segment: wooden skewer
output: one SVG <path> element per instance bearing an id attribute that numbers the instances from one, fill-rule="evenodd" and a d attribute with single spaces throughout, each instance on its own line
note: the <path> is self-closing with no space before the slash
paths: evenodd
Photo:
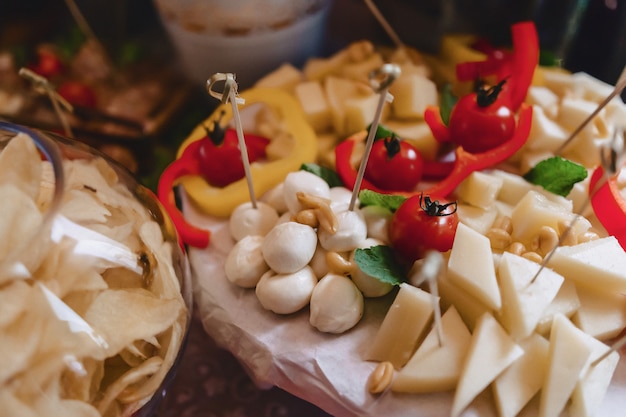
<path id="1" fill-rule="evenodd" d="M 378 8 L 372 0 L 364 0 L 366 4 L 370 11 L 378 21 L 381 25 L 387 34 L 395 44 L 399 48 L 404 48 L 405 46 L 397 33 L 382 14 Z"/>
<path id="2" fill-rule="evenodd" d="M 238 108 L 238 104 L 245 104 L 245 100 L 238 96 L 238 86 L 235 80 L 234 74 L 230 73 L 216 73 L 207 82 L 206 89 L 211 96 L 220 100 L 222 104 L 226 104 L 230 102 L 232 107 L 233 119 L 237 135 L 239 148 L 241 153 L 243 165 L 252 207 L 256 209 L 258 205 L 251 174 L 250 163 L 241 120 Z M 214 90 L 215 82 L 224 81 L 224 88 L 221 93 Z"/>
<path id="3" fill-rule="evenodd" d="M 384 64 L 382 67 L 370 74 L 370 84 L 376 93 L 380 94 L 374 118 L 371 124 L 366 141 L 366 146 L 355 182 L 349 206 L 350 211 L 354 210 L 362 182 L 366 167 L 373 144 L 376 132 L 382 113 L 384 103 L 393 101 L 393 96 L 388 93 L 388 88 L 400 74 L 400 68 L 395 64 Z"/>

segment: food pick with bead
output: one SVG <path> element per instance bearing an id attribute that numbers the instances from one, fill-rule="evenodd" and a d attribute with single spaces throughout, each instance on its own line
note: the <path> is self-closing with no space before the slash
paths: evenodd
<path id="1" fill-rule="evenodd" d="M 381 117 L 383 108 L 386 102 L 393 102 L 393 97 L 388 91 L 390 86 L 399 76 L 401 72 L 400 67 L 395 64 L 385 64 L 378 69 L 371 72 L 369 76 L 370 80 L 370 85 L 375 92 L 379 94 L 379 99 L 373 121 L 370 126 L 364 152 L 352 192 L 349 208 L 350 212 L 354 209 L 361 186 L 363 178 L 376 133 Z"/>

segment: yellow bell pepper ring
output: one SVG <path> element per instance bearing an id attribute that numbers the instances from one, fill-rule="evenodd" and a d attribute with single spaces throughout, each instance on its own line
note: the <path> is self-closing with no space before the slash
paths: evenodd
<path id="1" fill-rule="evenodd" d="M 256 195 L 261 195 L 284 180 L 288 173 L 299 169 L 302 164 L 315 161 L 317 154 L 317 137 L 313 129 L 307 121 L 299 102 L 291 95 L 285 91 L 272 88 L 253 88 L 240 93 L 245 102 L 242 108 L 258 103 L 270 106 L 276 113 L 287 130 L 293 138 L 294 142 L 291 153 L 277 160 L 253 162 L 250 167 L 253 186 Z M 209 184 L 201 175 L 184 175 L 177 180 L 184 188 L 187 196 L 195 206 L 206 214 L 218 217 L 228 217 L 237 206 L 248 201 L 250 197 L 246 179 L 242 178 L 224 187 L 216 187 Z M 211 125 L 221 117 L 225 122 L 233 118 L 231 105 L 222 104 L 216 110 L 206 121 L 195 128 L 178 150 L 178 159 L 190 144 L 206 136 L 204 125 Z"/>

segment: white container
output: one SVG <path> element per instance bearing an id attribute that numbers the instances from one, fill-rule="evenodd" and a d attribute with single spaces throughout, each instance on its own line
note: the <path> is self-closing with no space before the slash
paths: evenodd
<path id="1" fill-rule="evenodd" d="M 247 88 L 264 75 L 286 62 L 299 66 L 309 57 L 318 55 L 322 52 L 327 18 L 332 0 L 305 0 L 300 2 L 275 0 L 203 1 L 154 0 L 162 22 L 178 54 L 183 71 L 191 81 L 203 86 L 213 73 L 234 73 L 240 88 Z"/>

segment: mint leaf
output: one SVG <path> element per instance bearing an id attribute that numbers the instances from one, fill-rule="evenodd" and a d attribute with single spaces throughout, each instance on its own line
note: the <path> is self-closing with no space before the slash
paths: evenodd
<path id="1" fill-rule="evenodd" d="M 328 168 L 312 163 L 306 163 L 301 165 L 300 169 L 314 174 L 325 180 L 328 183 L 329 187 L 335 187 L 344 185 L 341 179 L 338 174 L 334 171 Z"/>
<path id="2" fill-rule="evenodd" d="M 446 126 L 449 124 L 450 115 L 454 106 L 458 100 L 452 93 L 452 89 L 451 84 L 447 83 L 443 88 L 440 102 L 440 113 L 442 120 Z"/>
<path id="3" fill-rule="evenodd" d="M 404 280 L 405 274 L 403 270 L 395 260 L 392 249 L 389 246 L 379 245 L 364 249 L 356 249 L 354 257 L 355 262 L 363 272 L 385 283 L 396 285 L 401 284 Z"/>
<path id="4" fill-rule="evenodd" d="M 577 182 L 583 181 L 587 177 L 588 173 L 586 169 L 582 166 L 573 162 L 558 156 L 554 156 L 540 162 L 522 176 L 532 184 L 538 185 L 555 194 L 562 196 L 567 196 Z"/>
<path id="5" fill-rule="evenodd" d="M 386 194 L 379 193 L 369 190 L 362 190 L 359 194 L 359 199 L 361 206 L 377 206 L 382 207 L 389 210 L 393 212 L 406 200 L 406 197 L 398 195 Z"/>

